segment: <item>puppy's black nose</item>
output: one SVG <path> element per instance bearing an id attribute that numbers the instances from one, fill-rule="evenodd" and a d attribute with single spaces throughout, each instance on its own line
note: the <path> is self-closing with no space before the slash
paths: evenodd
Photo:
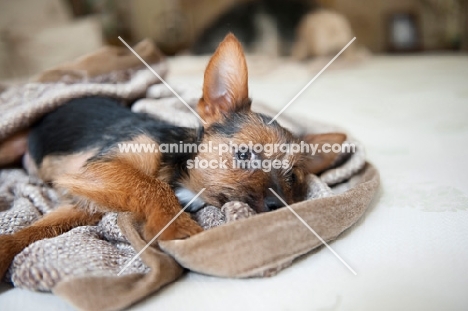
<path id="1" fill-rule="evenodd" d="M 266 211 L 271 211 L 275 210 L 284 206 L 284 204 L 275 196 L 269 196 L 264 199 L 264 203 Z"/>

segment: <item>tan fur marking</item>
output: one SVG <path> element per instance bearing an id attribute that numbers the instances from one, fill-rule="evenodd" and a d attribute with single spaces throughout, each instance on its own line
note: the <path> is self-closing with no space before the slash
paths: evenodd
<path id="1" fill-rule="evenodd" d="M 44 158 L 40 166 L 37 171 L 39 177 L 43 180 L 47 182 L 51 182 L 62 176 L 66 174 L 72 174 L 77 173 L 86 162 L 86 161 L 97 153 L 98 150 L 94 149 L 89 151 L 77 153 L 69 155 L 49 155 Z"/>
<path id="2" fill-rule="evenodd" d="M 122 153 L 116 150 L 117 154 L 115 155 L 117 158 L 124 159 L 133 164 L 133 166 L 137 168 L 143 172 L 148 175 L 155 176 L 157 175 L 160 168 L 161 154 L 159 153 L 145 152 L 142 148 L 142 152 L 134 152 Z M 146 145 L 154 145 L 156 150 L 159 146 L 153 139 L 146 135 L 142 134 L 125 143 L 139 144 Z"/>
<path id="3" fill-rule="evenodd" d="M 337 158 L 339 154 L 333 152 L 325 153 L 321 152 L 313 155 L 307 163 L 307 168 L 308 172 L 313 174 L 317 174 L 322 172 L 333 164 Z M 323 148 L 323 144 L 331 144 L 329 145 L 338 144 L 343 144 L 346 139 L 346 134 L 340 133 L 327 133 L 323 134 L 309 134 L 304 136 L 303 140 L 310 144 L 317 144 L 319 149 Z"/>
<path id="4" fill-rule="evenodd" d="M 154 176 L 149 175 L 141 169 L 141 165 L 135 165 L 135 157 L 112 158 L 104 161 L 95 161 L 87 164 L 81 172 L 77 174 L 63 176 L 56 181 L 56 185 L 67 189 L 71 195 L 87 199 L 109 210 L 120 212 L 133 212 L 140 220 L 146 220 L 144 237 L 149 240 L 161 230 L 181 209 L 180 205 L 171 187 Z M 160 236 L 158 240 L 179 239 L 188 237 L 202 231 L 201 227 L 186 213 L 182 213 Z"/>
<path id="5" fill-rule="evenodd" d="M 8 138 L 0 143 L 0 167 L 10 165 L 20 161 L 21 158 L 25 153 L 27 149 L 27 141 L 28 131 L 24 130 L 17 133 Z"/>
<path id="6" fill-rule="evenodd" d="M 0 235 L 0 264 L 0 278 L 3 278 L 14 257 L 29 245 L 36 241 L 57 236 L 78 226 L 93 225 L 97 223 L 103 215 L 99 213 L 91 215 L 84 210 L 76 208 L 71 205 L 64 205 L 46 215 L 38 221 L 27 227 L 11 235 Z"/>
<path id="7" fill-rule="evenodd" d="M 203 119 L 208 123 L 218 120 L 225 114 L 239 109 L 238 105 L 248 98 L 248 72 L 245 58 L 242 47 L 240 43 L 233 34 L 228 34 L 220 44 L 216 51 L 210 60 L 205 71 L 203 90 L 203 97 L 199 102 L 197 108 L 198 112 Z"/>

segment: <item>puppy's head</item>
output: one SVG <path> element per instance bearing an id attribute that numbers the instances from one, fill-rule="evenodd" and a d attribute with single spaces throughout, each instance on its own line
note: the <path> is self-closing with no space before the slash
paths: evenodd
<path id="1" fill-rule="evenodd" d="M 241 45 L 233 35 L 229 34 L 220 45 L 207 66 L 204 77 L 203 95 L 198 104 L 198 112 L 205 121 L 203 138 L 201 144 L 207 147 L 203 150 L 199 148 L 196 159 L 189 166 L 188 175 L 182 182 L 187 199 L 205 188 L 198 201 L 219 207 L 230 201 L 239 201 L 247 203 L 258 212 L 274 210 L 285 205 L 270 189 L 274 190 L 286 203 L 290 204 L 304 199 L 307 191 L 307 174 L 319 172 L 330 165 L 337 158 L 334 153 L 312 156 L 305 152 L 292 152 L 281 146 L 291 146 L 305 140 L 309 143 L 323 144 L 328 143 L 341 143 L 346 139 L 344 134 L 309 135 L 301 138 L 295 137 L 275 121 L 270 124 L 271 118 L 251 111 L 251 101 L 248 96 L 248 76 L 246 62 Z M 185 195 L 179 191 L 179 197 Z"/>

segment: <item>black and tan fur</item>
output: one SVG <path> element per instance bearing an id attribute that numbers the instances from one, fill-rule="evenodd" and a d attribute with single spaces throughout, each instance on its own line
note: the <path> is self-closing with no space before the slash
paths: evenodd
<path id="1" fill-rule="evenodd" d="M 211 141 L 213 145 L 235 143 L 285 144 L 298 142 L 302 139 L 319 143 L 341 143 L 346 139 L 344 134 L 311 135 L 303 137 L 295 137 L 276 122 L 269 123 L 270 117 L 250 111 L 251 101 L 248 96 L 247 66 L 241 46 L 233 35 L 228 35 L 220 45 L 208 64 L 204 78 L 203 95 L 198 104 L 198 113 L 208 123 L 198 129 L 177 127 L 143 114 L 135 114 L 112 99 L 95 97 L 73 99 L 42 119 L 29 134 L 27 161 L 28 170 L 63 191 L 65 203 L 55 211 L 46 215 L 40 220 L 14 234 L 0 236 L 0 276 L 4 275 L 15 255 L 35 241 L 56 236 L 77 226 L 96 224 L 104 211 L 131 212 L 143 223 L 143 237 L 149 241 L 181 210 L 181 204 L 185 204 L 201 190 L 206 189 L 194 203 L 192 210 L 207 204 L 220 207 L 228 201 L 244 201 L 258 212 L 268 212 L 284 205 L 267 189 L 272 188 L 288 203 L 293 203 L 304 199 L 306 192 L 306 174 L 320 172 L 335 160 L 337 154 L 325 154 L 314 157 L 304 154 L 257 154 L 260 159 L 288 159 L 292 166 L 267 172 L 262 170 L 237 168 L 232 167 L 232 160 L 240 157 L 248 160 L 252 153 L 229 152 L 221 155 L 222 159 L 228 159 L 228 169 L 187 169 L 186 161 L 194 158 L 219 160 L 219 152 L 187 153 L 120 153 L 117 147 L 118 143 L 126 142 L 159 144 L 184 142 L 200 144 Z M 159 236 L 160 240 L 187 238 L 203 230 L 187 213 L 183 213 Z"/>

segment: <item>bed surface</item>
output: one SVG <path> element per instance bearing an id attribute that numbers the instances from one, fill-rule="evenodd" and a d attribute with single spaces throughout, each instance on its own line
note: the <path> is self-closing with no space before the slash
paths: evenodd
<path id="1" fill-rule="evenodd" d="M 272 278 L 239 280 L 216 278 L 190 273 L 158 293 L 135 306 L 134 310 L 349 310 L 393 310 L 397 309 L 442 310 L 464 309 L 468 304 L 467 288 L 468 252 L 468 145 L 468 57 L 459 55 L 429 56 L 376 56 L 358 66 L 331 65 L 287 110 L 287 114 L 295 114 L 338 125 L 348 130 L 363 143 L 367 150 L 369 160 L 380 170 L 382 186 L 364 218 L 330 245 L 359 275 L 354 276 L 329 250 L 323 247 L 300 259 L 291 267 Z M 321 68 L 317 63 L 304 65 L 249 58 L 250 80 L 250 94 L 254 101 L 261 101 L 280 111 Z M 50 294 L 31 292 L 0 284 L 0 310 L 72 310 L 65 302 Z M 201 90 L 202 72 L 208 58 L 183 57 L 169 60 L 171 72 L 167 81 L 172 85 L 184 84 Z"/>

